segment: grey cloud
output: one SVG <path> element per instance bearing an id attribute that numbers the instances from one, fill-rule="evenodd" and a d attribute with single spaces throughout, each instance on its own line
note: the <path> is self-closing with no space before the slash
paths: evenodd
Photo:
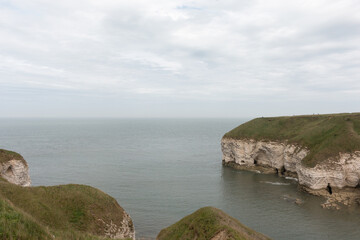
<path id="1" fill-rule="evenodd" d="M 301 96 L 309 100 L 326 99 L 331 97 L 333 101 L 343 101 L 344 96 L 352 95 L 354 100 L 360 90 L 360 51 L 358 43 L 360 39 L 360 20 L 356 15 L 359 5 L 355 0 L 337 1 L 291 1 L 279 0 L 270 2 L 260 1 L 176 1 L 158 0 L 149 2 L 144 0 L 130 1 L 63 1 L 59 2 L 14 0 L 0 4 L 0 82 L 2 98 L 11 103 L 12 94 L 17 91 L 26 99 L 36 93 L 49 98 L 49 105 L 56 95 L 56 104 L 60 106 L 58 100 L 62 98 L 83 99 L 112 97 L 109 104 L 124 105 L 123 101 L 142 110 L 141 104 L 130 102 L 143 101 L 185 102 L 194 101 L 193 108 L 185 112 L 195 112 L 207 102 L 229 103 L 246 105 L 248 101 L 262 101 L 267 108 L 276 107 L 279 101 L 299 101 Z M 252 104 L 260 112 L 265 110 L 258 104 Z M 244 114 L 254 112 L 249 105 Z M 164 115 L 159 108 L 155 114 Z M 228 108 L 225 115 L 231 115 Z"/>

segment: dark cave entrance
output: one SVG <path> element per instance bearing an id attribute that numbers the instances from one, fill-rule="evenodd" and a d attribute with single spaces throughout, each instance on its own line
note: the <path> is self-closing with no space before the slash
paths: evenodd
<path id="1" fill-rule="evenodd" d="M 328 183 L 327 187 L 327 191 L 328 191 L 331 196 L 332 194 L 332 186 L 331 188 L 330 183 Z"/>
<path id="2" fill-rule="evenodd" d="M 284 176 L 284 175 L 286 171 L 285 167 L 283 165 L 280 170 L 280 172 L 278 168 L 276 168 L 276 174 L 280 176 Z"/>
<path id="3" fill-rule="evenodd" d="M 9 166 L 7 170 L 6 169 L 6 174 L 9 175 L 13 174 L 12 167 L 13 166 Z"/>

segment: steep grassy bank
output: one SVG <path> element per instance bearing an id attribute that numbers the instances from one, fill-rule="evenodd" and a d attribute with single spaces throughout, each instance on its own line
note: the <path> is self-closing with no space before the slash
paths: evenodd
<path id="1" fill-rule="evenodd" d="M 157 240 L 168 240 L 170 239 L 179 240 L 245 240 L 243 239 L 252 240 L 264 240 L 269 238 L 243 225 L 237 220 L 218 209 L 211 207 L 205 207 L 198 210 L 192 214 L 185 217 L 178 222 L 162 230 L 157 237 Z"/>
<path id="2" fill-rule="evenodd" d="M 291 143 L 298 144 L 309 149 L 310 153 L 303 159 L 303 163 L 307 166 L 312 167 L 328 158 L 338 158 L 339 152 L 346 153 L 350 153 L 356 151 L 360 151 L 360 113 L 353 113 L 351 114 L 345 113 L 343 114 L 309 115 L 285 117 L 274 117 L 256 118 L 237 127 L 225 134 L 223 138 L 264 140 L 275 141 L 284 141 Z"/>
<path id="3" fill-rule="evenodd" d="M 29 216 L 17 209 L 10 203 L 2 198 L 0 198 L 0 239 L 51 239 L 51 234 L 47 231 L 45 227 L 42 226 Z"/>
<path id="4" fill-rule="evenodd" d="M 2 180 L 0 184 L 0 239 L 54 239 L 53 236 L 57 239 L 105 239 L 98 236 L 105 236 L 110 230 L 110 223 L 118 223 L 122 221 L 124 216 L 124 211 L 113 198 L 97 189 L 88 186 L 71 184 L 67 185 L 47 187 L 23 187 L 12 184 Z"/>
<path id="5" fill-rule="evenodd" d="M 19 209 L 14 206 L 8 201 L 0 198 L 0 239 L 13 240 L 47 240 L 54 239 L 67 240 L 71 239 L 84 240 L 106 240 L 110 238 L 105 238 L 96 236 L 89 234 L 80 232 L 70 229 L 67 231 L 62 231 L 51 229 L 41 224 L 35 219 L 26 213 Z"/>

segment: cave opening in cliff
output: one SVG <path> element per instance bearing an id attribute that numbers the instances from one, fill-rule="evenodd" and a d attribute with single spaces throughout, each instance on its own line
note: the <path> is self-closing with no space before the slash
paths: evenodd
<path id="1" fill-rule="evenodd" d="M 286 171 L 285 167 L 283 166 L 282 165 L 281 171 L 281 175 L 284 175 Z"/>
<path id="2" fill-rule="evenodd" d="M 8 169 L 7 169 L 5 174 L 8 175 L 13 175 L 13 173 L 12 166 L 9 166 Z"/>
<path id="3" fill-rule="evenodd" d="M 332 194 L 332 186 L 331 188 L 330 183 L 328 183 L 327 187 L 327 191 L 328 191 L 331 196 Z"/>
<path id="4" fill-rule="evenodd" d="M 256 157 L 254 160 L 254 165 L 257 165 L 258 163 L 258 161 Z"/>

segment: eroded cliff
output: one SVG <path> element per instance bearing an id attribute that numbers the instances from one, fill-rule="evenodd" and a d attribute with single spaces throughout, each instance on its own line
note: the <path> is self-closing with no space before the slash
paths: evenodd
<path id="1" fill-rule="evenodd" d="M 341 200 L 346 194 L 346 201 L 350 199 L 354 202 L 360 202 L 360 192 L 359 188 L 360 182 L 360 139 L 359 135 L 360 125 L 360 114 L 337 114 L 333 115 L 300 116 L 290 117 L 266 118 L 255 119 L 243 124 L 224 135 L 221 142 L 223 157 L 223 164 L 245 170 L 254 170 L 266 173 L 276 173 L 281 176 L 289 176 L 296 177 L 300 185 L 309 192 L 318 195 L 334 196 Z"/>
<path id="2" fill-rule="evenodd" d="M 301 146 L 280 142 L 268 141 L 258 141 L 250 139 L 246 140 L 242 140 L 223 138 L 221 143 L 223 155 L 223 161 L 226 166 L 232 163 L 239 165 L 239 168 L 254 170 L 260 170 L 264 167 L 276 172 L 280 175 L 286 175 L 295 173 L 300 184 L 314 190 L 325 189 L 329 185 L 336 188 L 353 187 L 359 186 L 360 178 L 360 151 L 352 153 L 339 153 L 339 158 L 332 158 L 322 162 L 314 167 L 303 166 L 302 161 L 310 151 Z"/>
<path id="3" fill-rule="evenodd" d="M 21 155 L 14 152 L 9 151 L 1 149 L 0 150 L 0 176 L 7 180 L 9 182 L 17 185 L 24 186 L 29 186 L 31 185 L 31 181 L 30 179 L 28 166 L 26 162 L 22 156 Z"/>

